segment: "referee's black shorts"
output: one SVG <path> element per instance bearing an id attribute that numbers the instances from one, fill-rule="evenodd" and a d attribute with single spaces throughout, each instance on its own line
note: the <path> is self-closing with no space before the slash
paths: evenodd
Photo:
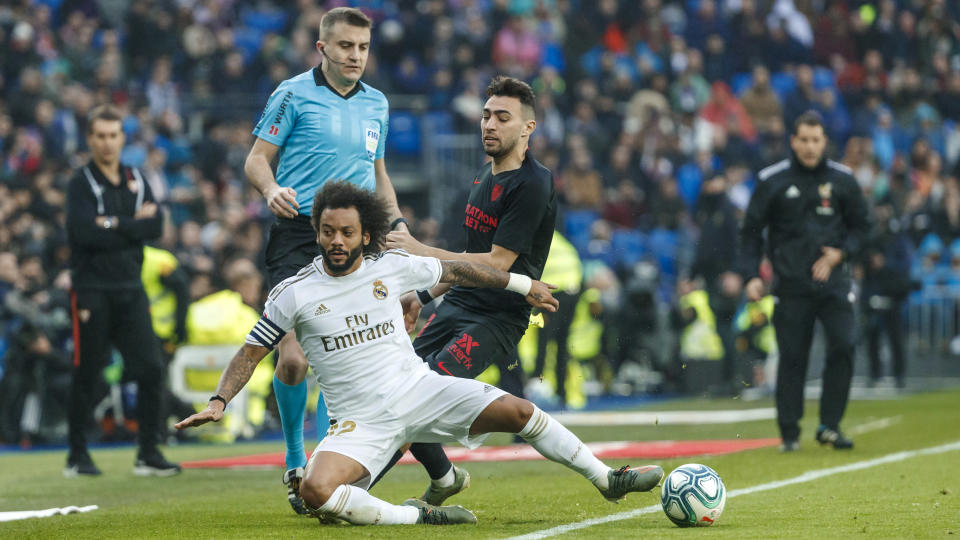
<path id="1" fill-rule="evenodd" d="M 443 301 L 412 343 L 416 352 L 436 373 L 466 378 L 475 378 L 493 363 L 503 368 L 511 362 L 517 345 L 525 332 L 525 327 L 466 310 Z"/>
<path id="2" fill-rule="evenodd" d="M 310 263 L 319 253 L 315 232 L 310 222 L 310 216 L 300 214 L 293 219 L 277 218 L 270 228 L 265 253 L 265 260 L 269 288 L 272 289 L 283 280 L 297 274 L 302 268 Z"/>

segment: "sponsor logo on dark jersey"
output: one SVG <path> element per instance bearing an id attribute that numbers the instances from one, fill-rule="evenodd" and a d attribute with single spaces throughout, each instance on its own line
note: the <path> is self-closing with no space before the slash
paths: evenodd
<path id="1" fill-rule="evenodd" d="M 468 203 L 465 212 L 465 225 L 470 228 L 482 232 L 489 232 L 498 226 L 498 218 L 488 215 L 479 208 Z"/>

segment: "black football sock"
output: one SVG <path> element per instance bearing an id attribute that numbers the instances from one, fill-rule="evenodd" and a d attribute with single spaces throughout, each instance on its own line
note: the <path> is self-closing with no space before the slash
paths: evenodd
<path id="1" fill-rule="evenodd" d="M 414 457 L 424 466 L 432 480 L 437 480 L 444 477 L 451 469 L 452 465 L 439 443 L 412 443 L 410 450 Z"/>

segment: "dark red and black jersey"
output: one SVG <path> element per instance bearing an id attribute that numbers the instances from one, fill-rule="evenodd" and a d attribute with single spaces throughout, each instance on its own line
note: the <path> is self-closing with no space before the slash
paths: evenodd
<path id="1" fill-rule="evenodd" d="M 517 169 L 493 175 L 491 163 L 486 164 L 474 180 L 466 205 L 463 225 L 466 235 L 466 251 L 472 253 L 488 253 L 495 244 L 519 254 L 509 271 L 540 279 L 549 252 L 557 217 L 557 199 L 551 172 L 532 157 L 528 151 L 521 166 Z M 530 307 L 519 294 L 500 289 L 455 286 L 445 297 L 446 301 L 467 310 L 495 316 L 499 319 L 527 327 Z"/>

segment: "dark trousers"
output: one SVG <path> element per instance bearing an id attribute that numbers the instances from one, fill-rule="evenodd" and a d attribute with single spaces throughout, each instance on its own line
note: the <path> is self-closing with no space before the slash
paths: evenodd
<path id="1" fill-rule="evenodd" d="M 136 415 L 139 424 L 138 443 L 142 452 L 154 450 L 159 439 L 161 404 L 161 394 L 164 384 L 158 339 L 153 331 L 149 310 L 149 302 L 143 290 L 139 289 L 108 290 L 88 289 L 72 291 L 71 296 L 74 330 L 74 357 L 73 378 L 70 391 L 68 419 L 70 452 L 76 453 L 85 451 L 87 445 L 85 431 L 91 421 L 97 387 L 101 384 L 103 369 L 109 362 L 113 346 L 123 357 L 125 378 L 138 383 Z"/>
<path id="2" fill-rule="evenodd" d="M 567 344 L 579 297 L 579 293 L 571 294 L 555 290 L 554 295 L 560 302 L 558 311 L 554 313 L 543 312 L 545 324 L 538 338 L 538 347 L 535 368 L 532 377 L 540 377 L 543 373 L 545 365 L 547 344 L 553 339 L 557 343 L 555 373 L 557 386 L 556 393 L 562 403 L 566 403 L 566 393 L 565 384 L 569 355 Z"/>
<path id="3" fill-rule="evenodd" d="M 848 400 L 853 368 L 853 355 L 855 339 L 853 308 L 846 291 L 832 291 L 808 296 L 780 296 L 775 308 L 773 320 L 776 332 L 780 358 L 777 373 L 776 398 L 778 421 L 782 437 L 786 440 L 796 440 L 799 436 L 799 421 L 803 415 L 805 382 L 815 321 L 820 320 L 826 335 L 827 347 L 822 377 L 823 387 L 820 403 L 820 424 L 836 430 L 844 413 Z"/>
<path id="4" fill-rule="evenodd" d="M 898 382 L 902 382 L 904 375 L 904 351 L 902 335 L 901 312 L 902 302 L 895 302 L 890 310 L 875 310 L 867 311 L 867 327 L 866 334 L 871 378 L 875 380 L 881 376 L 882 372 L 880 358 L 880 340 L 883 333 L 888 336 L 892 360 L 892 373 Z"/>

